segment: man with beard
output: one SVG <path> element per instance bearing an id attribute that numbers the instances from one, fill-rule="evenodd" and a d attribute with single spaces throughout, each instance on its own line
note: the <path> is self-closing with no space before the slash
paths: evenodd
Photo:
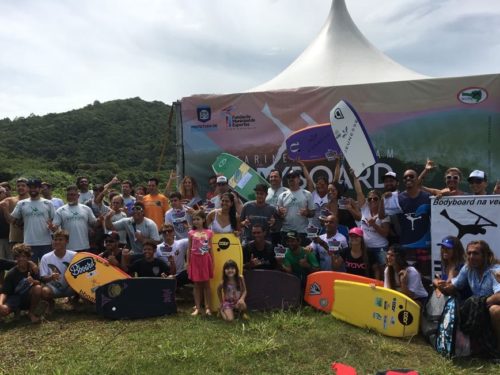
<path id="1" fill-rule="evenodd" d="M 69 241 L 67 245 L 67 249 L 73 251 L 86 251 L 90 249 L 89 238 L 89 231 L 98 223 L 91 209 L 86 205 L 79 203 L 79 193 L 77 185 L 69 185 L 66 190 L 66 198 L 68 203 L 57 210 L 51 228 L 54 231 L 60 227 L 69 233 Z"/>
<path id="2" fill-rule="evenodd" d="M 22 221 L 14 220 L 9 219 L 10 214 L 14 209 L 17 203 L 21 200 L 29 198 L 28 188 L 27 184 L 28 180 L 24 178 L 19 178 L 16 182 L 16 189 L 19 196 L 8 197 L 3 200 L 0 204 L 6 220 L 10 224 L 9 231 L 9 243 L 11 248 L 17 243 L 23 243 L 23 225 Z"/>
<path id="3" fill-rule="evenodd" d="M 418 175 L 415 170 L 409 169 L 404 172 L 403 179 L 406 190 L 398 194 L 398 202 L 400 209 L 397 216 L 401 231 L 400 234 L 400 243 L 406 251 L 408 260 L 416 260 L 420 272 L 425 276 L 430 276 L 431 271 L 430 252 L 430 194 L 423 191 L 418 183 Z"/>
<path id="4" fill-rule="evenodd" d="M 79 191 L 79 198 L 78 203 L 82 203 L 83 204 L 93 199 L 94 195 L 93 191 L 89 189 L 89 182 L 87 177 L 85 176 L 78 176 L 76 182 L 76 186 L 78 187 Z"/>
<path id="5" fill-rule="evenodd" d="M 267 186 L 263 184 L 257 184 L 254 189 L 256 198 L 256 200 L 245 203 L 241 212 L 240 217 L 241 224 L 244 229 L 243 240 L 243 245 L 252 240 L 252 226 L 259 223 L 266 232 L 273 228 L 278 216 L 276 208 L 266 203 L 265 200 L 267 192 Z"/>
<path id="6" fill-rule="evenodd" d="M 52 240 L 51 234 L 49 226 L 55 215 L 55 211 L 52 202 L 40 197 L 41 183 L 40 179 L 30 179 L 27 184 L 29 191 L 29 198 L 19 201 L 16 205 L 12 214 L 8 216 L 8 221 L 22 220 L 24 224 L 24 228 L 23 235 L 25 244 L 31 247 L 33 260 L 38 261 L 44 255 L 52 250 L 51 244 Z"/>

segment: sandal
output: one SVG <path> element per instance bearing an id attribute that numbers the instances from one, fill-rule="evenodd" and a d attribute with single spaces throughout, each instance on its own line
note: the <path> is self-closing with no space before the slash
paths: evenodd
<path id="1" fill-rule="evenodd" d="M 212 316 L 212 313 L 210 309 L 206 309 L 205 313 L 207 317 L 208 316 Z"/>
<path id="2" fill-rule="evenodd" d="M 195 308 L 193 312 L 192 311 L 191 316 L 196 316 L 200 315 L 200 311 L 199 310 Z"/>

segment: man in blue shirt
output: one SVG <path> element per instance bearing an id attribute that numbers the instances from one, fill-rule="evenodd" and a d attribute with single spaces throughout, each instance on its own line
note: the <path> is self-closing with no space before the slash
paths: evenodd
<path id="1" fill-rule="evenodd" d="M 496 335 L 498 348 L 500 349 L 500 284 L 498 280 L 500 271 L 500 265 L 498 265 L 494 255 L 487 242 L 480 240 L 470 242 L 467 247 L 467 260 L 466 264 L 455 278 L 450 281 L 439 281 L 438 285 L 438 289 L 445 294 L 449 295 L 462 290 L 468 286 L 472 292 L 472 296 L 487 296 L 486 304 L 488 308 L 492 326 Z"/>

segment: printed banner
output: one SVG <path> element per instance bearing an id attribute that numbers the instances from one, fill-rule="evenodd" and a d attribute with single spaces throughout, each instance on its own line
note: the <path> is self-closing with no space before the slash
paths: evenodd
<path id="1" fill-rule="evenodd" d="M 469 242 L 475 240 L 483 240 L 487 242 L 499 260 L 500 258 L 500 195 L 472 196 L 465 196 L 443 197 L 439 199 L 431 197 L 431 227 L 432 249 L 432 258 L 434 271 L 439 273 L 441 270 L 440 257 L 440 246 L 437 245 L 443 238 L 450 235 L 458 237 L 461 241 L 465 249 Z"/>
<path id="2" fill-rule="evenodd" d="M 212 172 L 210 166 L 220 153 L 225 152 L 235 155 L 266 177 L 274 167 L 285 173 L 291 168 L 296 168 L 297 164 L 286 157 L 286 139 L 296 131 L 317 125 L 330 123 L 329 115 L 333 104 L 343 99 L 352 104 L 361 119 L 372 142 L 378 161 L 375 165 L 366 169 L 359 178 L 365 189 L 382 188 L 381 178 L 387 171 L 394 170 L 400 175 L 407 168 L 425 164 L 427 158 L 433 159 L 438 165 L 438 171 L 428 176 L 426 183 L 444 186 L 443 174 L 447 167 L 454 166 L 463 169 L 465 174 L 474 169 L 485 170 L 491 182 L 500 176 L 500 154 L 497 150 L 500 139 L 500 75 L 483 75 L 478 76 L 421 80 L 332 87 L 308 87 L 288 90 L 220 95 L 198 95 L 182 98 L 178 124 L 182 138 L 177 141 L 182 145 L 184 159 L 179 159 L 179 174 L 194 176 L 202 190 L 206 185 L 207 178 Z M 332 164 L 325 159 L 306 162 L 313 177 L 322 174 L 333 179 Z M 340 179 L 345 181 L 348 188 L 352 188 L 352 182 L 343 168 Z M 469 186 L 465 180 L 459 188 L 469 192 Z"/>

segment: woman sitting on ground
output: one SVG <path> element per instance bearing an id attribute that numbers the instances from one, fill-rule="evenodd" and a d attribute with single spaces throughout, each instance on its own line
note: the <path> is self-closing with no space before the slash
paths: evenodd
<path id="1" fill-rule="evenodd" d="M 363 238 L 363 232 L 361 228 L 356 227 L 349 230 L 349 239 L 350 247 L 342 249 L 338 252 L 332 252 L 332 265 L 334 271 L 344 271 L 344 272 L 361 276 L 369 277 L 369 263 L 367 251 Z"/>
<path id="2" fill-rule="evenodd" d="M 406 295 L 421 305 L 424 306 L 428 296 L 427 292 L 423 286 L 420 273 L 412 266 L 407 263 L 404 252 L 405 251 L 399 244 L 392 244 L 387 251 L 387 265 L 384 272 L 384 287 L 396 290 Z"/>

